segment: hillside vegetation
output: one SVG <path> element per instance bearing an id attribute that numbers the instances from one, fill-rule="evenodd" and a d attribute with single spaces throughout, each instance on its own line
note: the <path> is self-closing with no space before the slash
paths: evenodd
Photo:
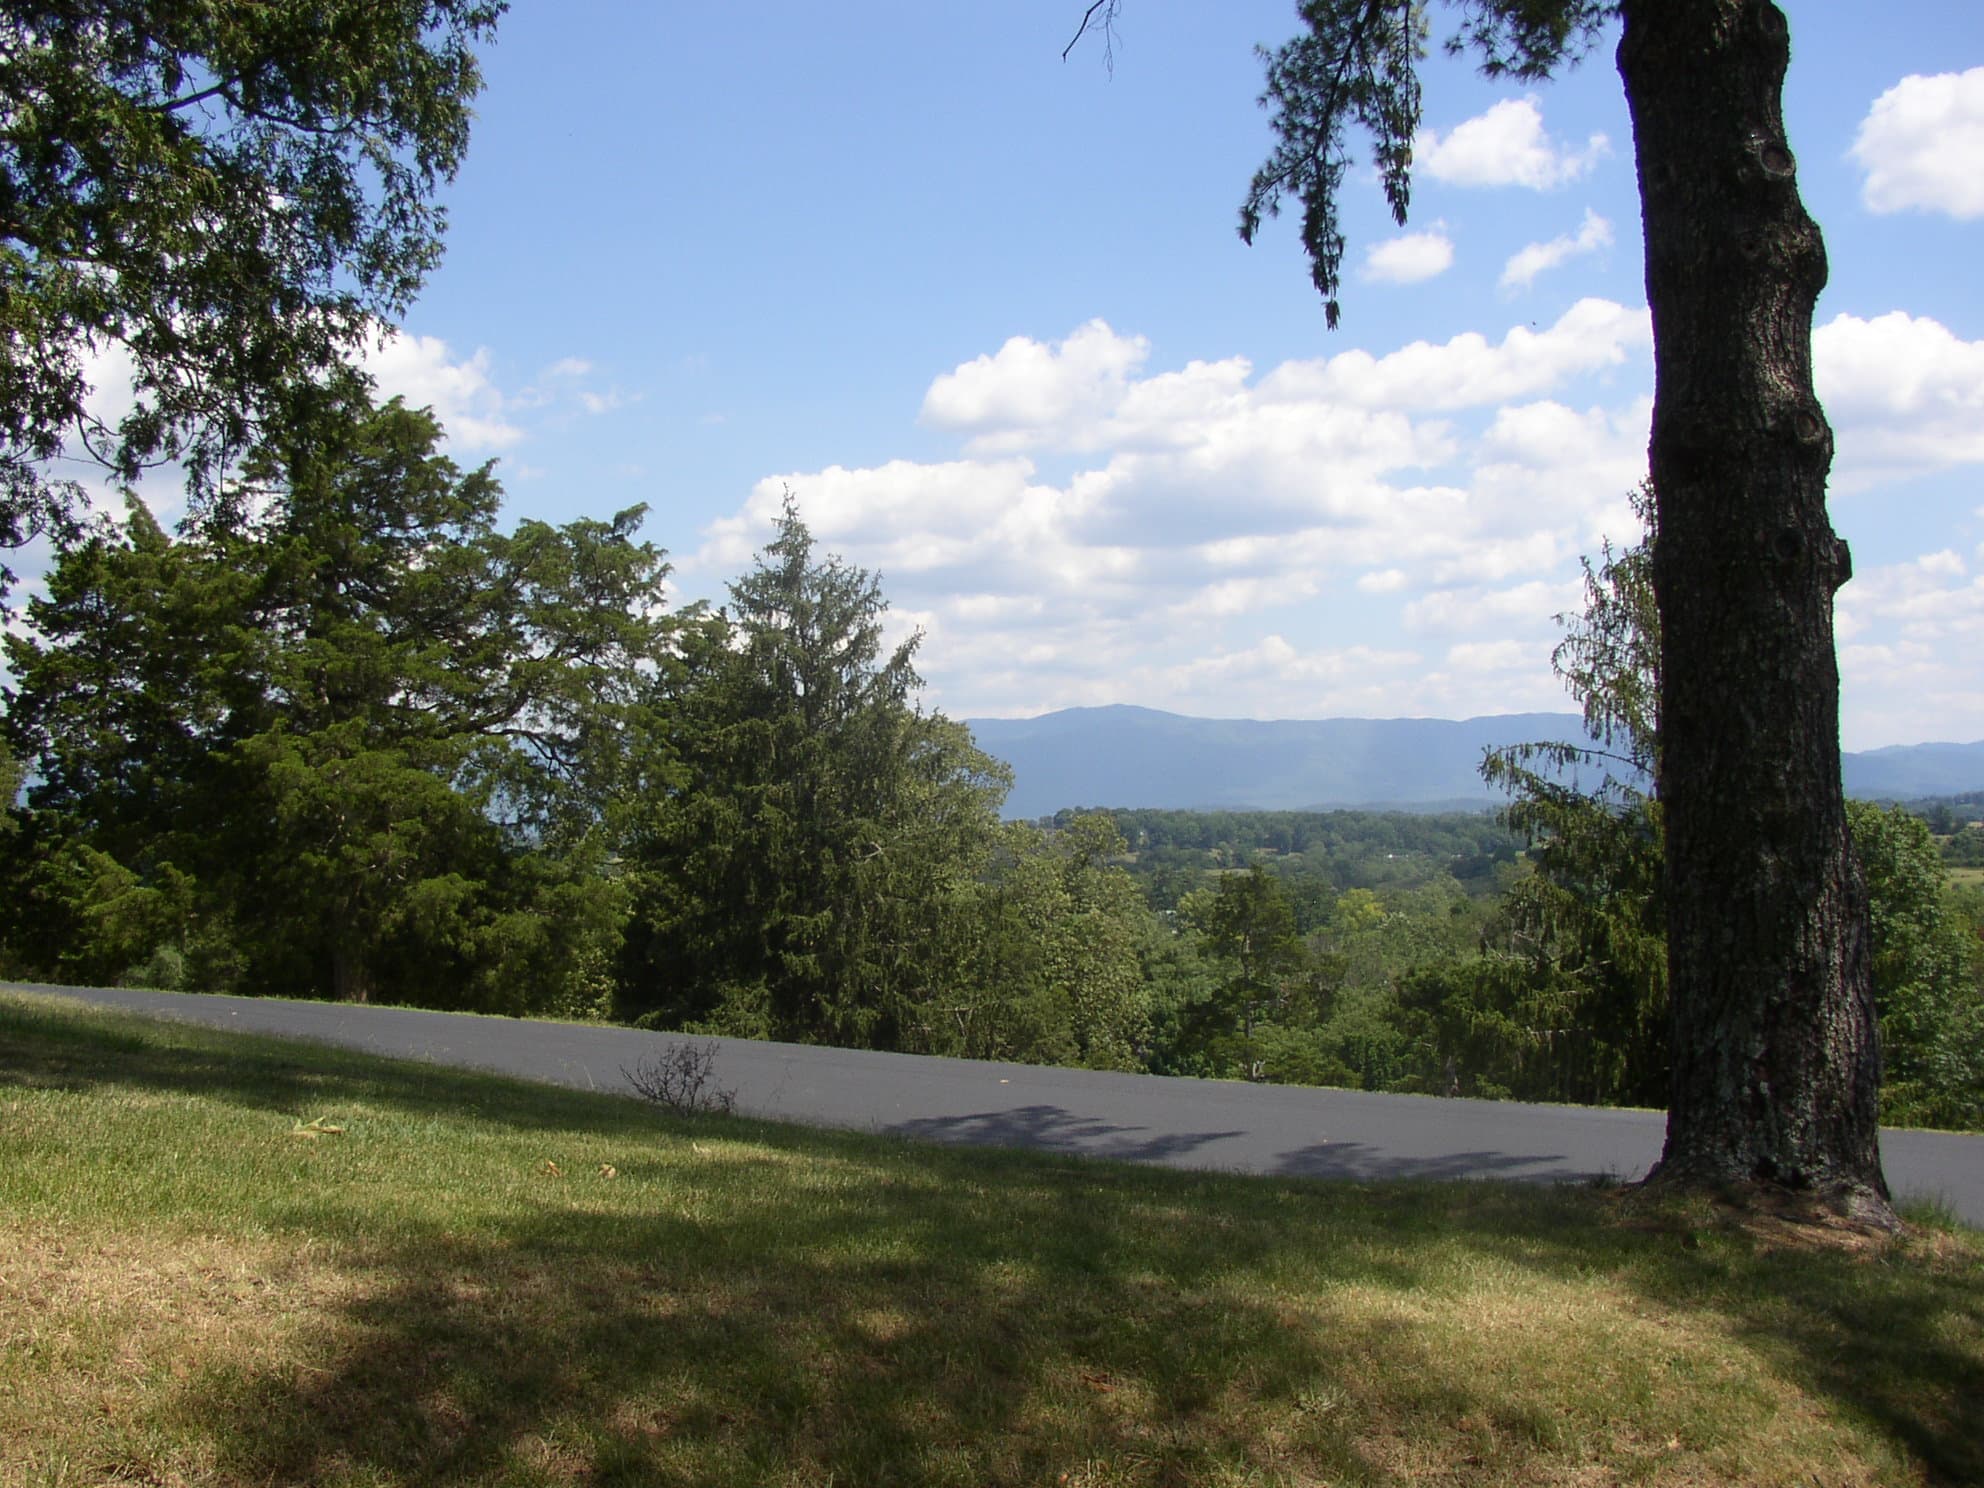
<path id="1" fill-rule="evenodd" d="M 658 1114 L 640 1103 L 7 997 L 0 1012 L 0 1483 L 27 1484 L 908 1484 L 1958 1484 L 1984 1476 L 1984 1252 L 1975 1233 L 1930 1223 L 1878 1242 L 1787 1219 L 1732 1223 L 1707 1206 L 1661 1208 L 1619 1193 L 1478 1184 L 1345 1185 L 1191 1174 Z"/>

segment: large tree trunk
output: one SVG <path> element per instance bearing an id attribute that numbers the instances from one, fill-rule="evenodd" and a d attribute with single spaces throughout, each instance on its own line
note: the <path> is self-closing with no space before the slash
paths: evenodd
<path id="1" fill-rule="evenodd" d="M 1834 445 L 1811 381 L 1810 324 L 1827 269 L 1820 231 L 1801 205 L 1779 101 L 1790 52 L 1785 17 L 1769 0 L 1625 0 L 1618 61 L 1632 113 L 1646 237 L 1646 283 L 1654 330 L 1656 389 L 1650 459 L 1658 506 L 1652 574 L 1662 630 L 1661 791 L 1665 811 L 1669 963 L 1675 1042 L 1671 1116 L 1656 1179 L 1719 1185 L 1773 1184 L 1811 1191 L 1873 1222 L 1893 1222 L 1878 1152 L 1878 1070 L 1865 893 L 1847 834 L 1840 771 L 1832 597 L 1850 573 L 1847 551 L 1830 528 L 1823 497 Z"/>

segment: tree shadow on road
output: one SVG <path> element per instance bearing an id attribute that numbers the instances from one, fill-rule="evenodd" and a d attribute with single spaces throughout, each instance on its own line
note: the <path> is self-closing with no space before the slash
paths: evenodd
<path id="1" fill-rule="evenodd" d="M 1347 1141 L 1318 1144 L 1280 1155 L 1271 1171 L 1283 1176 L 1361 1182 L 1392 1180 L 1447 1181 L 1481 1178 L 1515 1179 L 1542 1182 L 1589 1181 L 1604 1175 L 1571 1170 L 1562 1154 L 1512 1154 L 1483 1149 L 1424 1158 L 1394 1154 L 1368 1144 Z"/>
<path id="2" fill-rule="evenodd" d="M 1050 1104 L 1032 1105 L 965 1115 L 911 1120 L 884 1128 L 887 1135 L 940 1144 L 1007 1147 L 1143 1163 L 1179 1164 L 1208 1145 L 1246 1134 L 1240 1130 L 1143 1135 L 1149 1128 L 1118 1124 L 1080 1115 Z"/>

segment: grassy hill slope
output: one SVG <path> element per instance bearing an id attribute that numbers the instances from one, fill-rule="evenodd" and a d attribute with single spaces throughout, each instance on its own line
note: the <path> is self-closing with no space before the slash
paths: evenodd
<path id="1" fill-rule="evenodd" d="M 1481 1184 L 1360 1186 L 1191 1174 L 1007 1152 L 951 1149 L 719 1119 L 669 1120 L 639 1103 L 89 1011 L 53 1001 L 0 996 L 0 1484 L 1322 1484 L 1892 1484 L 1984 1481 L 1984 1248 L 1976 1234 L 1925 1224 L 1902 1242 L 1861 1241 L 1789 1222 L 1757 1226 L 1598 1191 Z"/>

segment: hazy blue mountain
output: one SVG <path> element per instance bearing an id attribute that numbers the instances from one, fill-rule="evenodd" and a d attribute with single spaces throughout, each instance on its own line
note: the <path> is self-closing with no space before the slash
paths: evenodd
<path id="1" fill-rule="evenodd" d="M 1941 742 L 1907 746 L 1892 746 L 1844 756 L 1842 772 L 1847 792 L 1856 797 L 1905 800 L 1927 796 L 1952 795 L 1984 789 L 1984 740 L 1965 744 Z"/>
<path id="2" fill-rule="evenodd" d="M 1067 709 L 1030 719 L 966 719 L 981 748 L 1012 765 L 1017 780 L 1004 810 L 1008 817 L 1036 817 L 1074 806 L 1234 809 L 1304 809 L 1360 806 L 1424 809 L 1491 805 L 1502 799 L 1485 787 L 1477 772 L 1484 749 L 1522 742 L 1582 739 L 1581 719 L 1571 712 L 1497 715 L 1457 721 L 1433 719 L 1271 721 L 1200 719 L 1132 706 Z M 1903 746 L 1847 757 L 1845 775 L 1848 792 L 1862 796 L 1921 796 L 1984 788 L 1984 744 Z"/>

